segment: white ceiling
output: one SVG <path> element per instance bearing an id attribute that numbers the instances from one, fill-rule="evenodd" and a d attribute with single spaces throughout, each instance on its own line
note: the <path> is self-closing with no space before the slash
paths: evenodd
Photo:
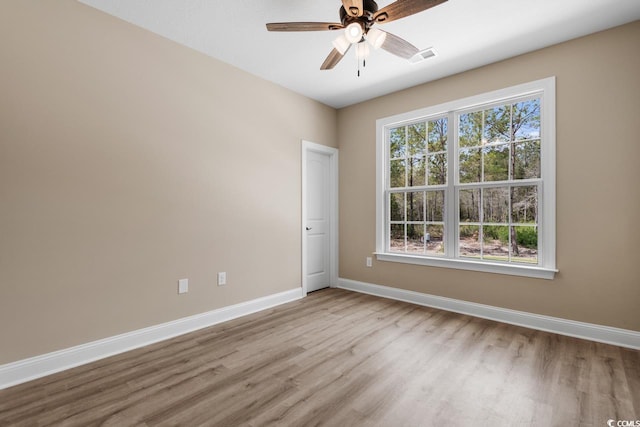
<path id="1" fill-rule="evenodd" d="M 420 49 L 434 47 L 439 55 L 417 64 L 411 64 L 382 50 L 373 52 L 361 74 L 357 78 L 357 62 L 352 48 L 334 70 L 320 71 L 320 66 L 332 48 L 332 40 L 338 36 L 338 31 L 288 33 L 266 31 L 266 22 L 312 21 L 339 22 L 338 10 L 342 2 L 337 0 L 78 0 L 110 14 L 333 107 L 339 108 L 389 93 L 588 34 L 640 19 L 640 0 L 451 0 L 419 14 L 379 26 L 384 30 L 402 37 Z M 392 0 L 377 0 L 380 8 L 390 4 Z"/>

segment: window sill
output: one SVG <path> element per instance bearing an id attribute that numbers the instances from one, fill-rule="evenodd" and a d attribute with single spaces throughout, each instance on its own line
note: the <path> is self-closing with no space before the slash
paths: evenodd
<path id="1" fill-rule="evenodd" d="M 526 277 L 544 279 L 550 280 L 554 278 L 557 269 L 545 268 L 537 266 L 518 265 L 484 262 L 479 262 L 471 260 L 452 259 L 416 256 L 404 254 L 375 253 L 377 261 L 384 261 L 429 266 L 467 270 Z"/>

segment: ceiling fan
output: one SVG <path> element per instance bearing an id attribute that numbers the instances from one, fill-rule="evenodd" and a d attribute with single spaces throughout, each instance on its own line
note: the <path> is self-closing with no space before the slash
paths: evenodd
<path id="1" fill-rule="evenodd" d="M 342 0 L 342 5 L 339 10 L 340 23 L 317 22 L 298 22 L 270 23 L 266 24 L 267 31 L 329 31 L 345 29 L 343 33 L 332 42 L 334 47 L 321 66 L 321 70 L 326 70 L 334 68 L 344 56 L 352 45 L 356 45 L 356 57 L 363 62 L 370 53 L 368 43 L 375 48 L 381 48 L 403 59 L 409 59 L 418 53 L 418 49 L 410 43 L 399 37 L 374 27 L 375 24 L 382 24 L 403 18 L 423 11 L 443 3 L 448 0 L 398 0 L 379 10 L 377 3 L 373 0 Z"/>

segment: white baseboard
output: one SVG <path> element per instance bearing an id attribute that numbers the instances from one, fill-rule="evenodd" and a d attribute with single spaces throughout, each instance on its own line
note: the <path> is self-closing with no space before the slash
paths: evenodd
<path id="1" fill-rule="evenodd" d="M 302 298 L 302 288 L 296 288 L 290 290 L 192 316 L 99 340 L 62 350 L 14 362 L 0 366 L 0 390 L 15 385 L 127 351 L 230 320 Z"/>
<path id="2" fill-rule="evenodd" d="M 369 294 L 468 315 L 520 326 L 613 345 L 635 349 L 640 349 L 640 332 L 563 319 L 475 303 L 427 294 L 395 288 L 339 278 L 337 288 Z"/>

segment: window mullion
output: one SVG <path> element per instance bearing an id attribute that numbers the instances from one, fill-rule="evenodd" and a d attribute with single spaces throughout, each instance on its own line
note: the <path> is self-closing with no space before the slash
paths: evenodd
<path id="1" fill-rule="evenodd" d="M 448 127 L 447 132 L 447 162 L 448 166 L 447 175 L 447 184 L 445 196 L 446 205 L 445 216 L 445 252 L 448 257 L 458 258 L 458 249 L 457 240 L 459 225 L 458 227 L 457 202 L 457 191 L 456 191 L 458 164 L 457 144 L 458 132 L 457 115 L 451 111 L 447 116 Z"/>
<path id="2" fill-rule="evenodd" d="M 404 179 L 405 187 L 409 187 L 409 177 L 408 173 L 409 169 L 409 151 L 408 130 L 408 126 L 404 126 L 404 164 L 404 175 L 405 175 Z"/>
<path id="3" fill-rule="evenodd" d="M 480 186 L 480 190 L 479 194 L 480 198 L 479 203 L 479 221 L 480 225 L 478 229 L 478 239 L 480 247 L 480 260 L 484 259 L 484 206 L 485 188 Z"/>

